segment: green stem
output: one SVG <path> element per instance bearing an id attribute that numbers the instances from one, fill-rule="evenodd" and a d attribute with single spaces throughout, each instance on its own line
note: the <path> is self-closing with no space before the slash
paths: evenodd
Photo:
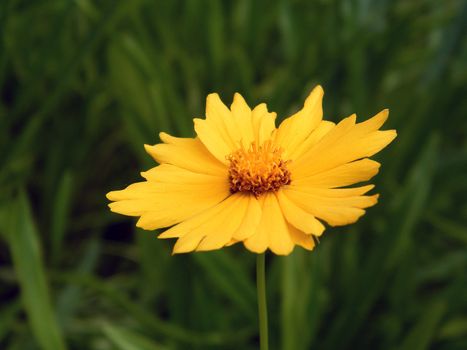
<path id="1" fill-rule="evenodd" d="M 260 340 L 260 350 L 268 350 L 268 330 L 267 307 L 266 292 L 265 269 L 265 253 L 257 255 L 256 267 L 257 287 L 258 309 L 259 326 Z"/>

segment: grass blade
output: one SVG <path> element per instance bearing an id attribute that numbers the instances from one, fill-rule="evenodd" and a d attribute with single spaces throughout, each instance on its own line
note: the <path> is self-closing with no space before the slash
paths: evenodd
<path id="1" fill-rule="evenodd" d="M 52 259 L 55 263 L 58 258 L 60 249 L 65 235 L 69 213 L 71 208 L 73 177 L 70 172 L 66 172 L 63 176 L 58 186 L 54 204 L 54 209 L 52 213 L 53 216 L 51 222 L 51 237 Z"/>
<path id="2" fill-rule="evenodd" d="M 113 344 L 117 349 L 124 350 L 161 350 L 168 349 L 167 347 L 154 343 L 153 341 L 141 335 L 122 327 L 117 326 L 113 324 L 105 322 L 102 326 L 102 331 Z"/>
<path id="3" fill-rule="evenodd" d="M 48 284 L 46 280 L 45 271 L 38 239 L 38 233 L 33 221 L 32 215 L 28 199 L 22 190 L 11 208 L 10 224 L 7 234 L 14 265 L 21 288 L 21 296 L 33 334 L 41 348 L 45 350 L 62 350 L 66 348 L 65 343 L 58 325 L 50 297 Z"/>
<path id="4" fill-rule="evenodd" d="M 228 297 L 251 319 L 255 319 L 256 311 L 256 304 L 255 291 L 252 283 L 249 282 L 244 273 L 226 253 L 222 252 L 214 252 L 206 254 L 194 254 L 193 257 L 196 262 L 204 269 L 209 277 L 225 294 Z"/>
<path id="5" fill-rule="evenodd" d="M 435 335 L 435 331 L 446 309 L 446 305 L 442 302 L 438 302 L 425 309 L 427 310 L 420 316 L 419 321 L 412 329 L 399 349 L 404 350 L 424 350 L 428 349 L 431 341 Z"/>

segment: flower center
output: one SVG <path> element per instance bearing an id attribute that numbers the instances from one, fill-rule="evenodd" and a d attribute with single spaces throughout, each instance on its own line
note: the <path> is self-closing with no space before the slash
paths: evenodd
<path id="1" fill-rule="evenodd" d="M 248 149 L 242 147 L 228 156 L 227 158 L 230 162 L 229 173 L 230 189 L 231 193 L 242 192 L 249 192 L 257 197 L 265 192 L 272 191 L 277 191 L 280 187 L 291 183 L 291 176 L 287 166 L 288 161 L 281 160 L 282 149 L 274 147 L 272 141 L 267 141 L 260 146 L 253 142 Z"/>

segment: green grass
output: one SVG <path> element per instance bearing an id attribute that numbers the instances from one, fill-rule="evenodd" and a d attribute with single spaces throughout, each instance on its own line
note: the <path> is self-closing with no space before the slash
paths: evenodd
<path id="1" fill-rule="evenodd" d="M 177 1 L 28 1 L 2 0 L 0 10 L 0 348 L 9 350 L 112 349 L 256 349 L 258 342 L 254 269 L 255 256 L 237 245 L 217 252 L 170 256 L 172 243 L 155 239 L 156 234 L 134 229 L 134 220 L 109 213 L 105 193 L 139 180 L 139 172 L 154 165 L 142 145 L 157 143 L 159 130 L 182 136 L 192 136 L 192 118 L 204 115 L 205 95 L 215 90 L 228 104 L 237 90 L 252 104 L 264 102 L 282 118 L 297 110 L 310 89 L 319 82 L 325 88 L 325 118 L 336 121 L 356 111 L 362 121 L 385 107 L 391 110 L 388 128 L 397 128 L 399 136 L 393 144 L 376 158 L 384 164 L 375 181 L 381 202 L 354 226 L 328 230 L 317 249 L 311 254 L 298 248 L 289 258 L 267 256 L 267 273 L 271 349 L 467 349 L 467 71 L 467 6 L 462 0 L 330 1 L 227 1 L 205 0 Z"/>

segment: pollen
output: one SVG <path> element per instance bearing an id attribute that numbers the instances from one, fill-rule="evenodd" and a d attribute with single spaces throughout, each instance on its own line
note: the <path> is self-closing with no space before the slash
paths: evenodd
<path id="1" fill-rule="evenodd" d="M 243 146 L 228 156 L 227 158 L 230 163 L 229 170 L 230 193 L 243 192 L 248 192 L 257 197 L 266 192 L 276 192 L 282 185 L 287 185 L 291 183 L 291 175 L 287 167 L 289 161 L 285 161 L 281 158 L 282 150 L 278 148 L 270 141 L 266 141 L 259 147 L 256 142 L 252 143 L 248 149 Z"/>

